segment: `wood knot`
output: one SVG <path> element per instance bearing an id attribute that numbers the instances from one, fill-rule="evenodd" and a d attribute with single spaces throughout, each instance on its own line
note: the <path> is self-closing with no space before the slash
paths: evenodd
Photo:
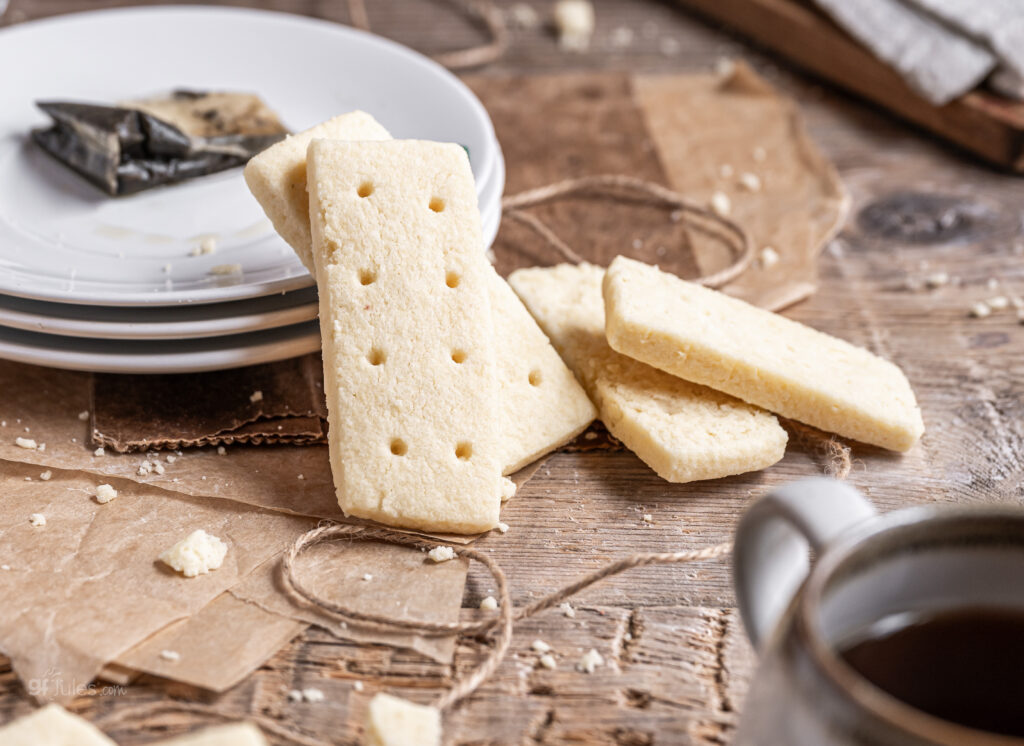
<path id="1" fill-rule="evenodd" d="M 956 196 L 910 192 L 892 194 L 874 201 L 861 210 L 857 219 L 858 226 L 868 235 L 914 243 L 941 243 L 976 236 L 988 229 L 993 221 L 991 210 Z"/>

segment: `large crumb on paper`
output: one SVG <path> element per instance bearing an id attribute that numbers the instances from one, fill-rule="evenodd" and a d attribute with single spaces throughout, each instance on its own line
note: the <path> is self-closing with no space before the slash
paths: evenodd
<path id="1" fill-rule="evenodd" d="M 468 566 L 465 560 L 426 565 L 423 553 L 411 548 L 373 542 L 331 542 L 310 547 L 296 562 L 296 572 L 315 594 L 363 612 L 440 623 L 458 622 Z M 296 602 L 284 591 L 278 562 L 266 563 L 230 591 L 232 595 L 269 611 L 323 627 L 339 637 L 359 642 L 374 642 L 413 649 L 439 662 L 451 663 L 455 645 L 455 637 L 428 637 L 399 633 L 372 633 L 352 625 L 345 625 L 332 616 Z M 372 583 L 362 580 L 367 573 L 373 577 Z"/>
<path id="2" fill-rule="evenodd" d="M 4 599 L 4 613 L 0 615 L 0 645 L 30 695 L 39 700 L 67 700 L 88 684 L 104 664 L 174 621 L 188 616 L 234 585 L 313 525 L 312 521 L 219 500 L 197 500 L 124 481 L 114 483 L 119 493 L 115 509 L 95 503 L 97 479 L 83 474 L 56 470 L 46 485 L 24 481 L 24 477 L 37 473 L 36 467 L 5 462 L 0 479 L 0 535 L 4 536 L 0 559 L 12 569 L 0 574 L 0 598 Z M 186 582 L 154 559 L 160 552 L 198 524 L 232 540 L 233 550 L 219 571 Z M 45 539 L 23 519 L 25 514 L 42 510 L 48 517 Z"/>

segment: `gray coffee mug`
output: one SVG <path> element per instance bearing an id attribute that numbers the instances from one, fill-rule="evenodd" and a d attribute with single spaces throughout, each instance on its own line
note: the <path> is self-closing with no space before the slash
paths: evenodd
<path id="1" fill-rule="evenodd" d="M 1024 510 L 1011 506 L 925 506 L 879 515 L 861 494 L 845 483 L 816 477 L 784 486 L 755 503 L 739 522 L 734 551 L 734 585 L 743 623 L 762 660 L 746 700 L 736 745 L 803 746 L 875 745 L 890 746 L 1022 746 L 1024 740 L 973 730 L 932 716 L 901 702 L 871 684 L 840 658 L 838 649 L 857 632 L 886 617 L 902 613 L 927 615 L 958 608 L 978 606 L 1024 610 Z"/>

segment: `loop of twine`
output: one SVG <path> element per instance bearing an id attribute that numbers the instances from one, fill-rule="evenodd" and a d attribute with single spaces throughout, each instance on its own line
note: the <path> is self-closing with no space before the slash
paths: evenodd
<path id="1" fill-rule="evenodd" d="M 295 563 L 300 554 L 318 543 L 343 539 L 377 541 L 419 548 L 443 546 L 443 542 L 416 537 L 384 529 L 342 524 L 330 524 L 310 530 L 298 538 L 282 558 L 282 577 L 286 590 L 301 602 L 339 617 L 343 620 L 376 631 L 413 631 L 430 636 L 485 632 L 500 625 L 500 631 L 494 647 L 479 666 L 433 704 L 441 710 L 447 709 L 471 694 L 492 675 L 504 658 L 510 645 L 514 621 L 522 620 L 558 604 L 603 579 L 637 567 L 655 564 L 676 564 L 718 558 L 731 551 L 732 545 L 728 542 L 696 550 L 671 553 L 646 553 L 636 554 L 608 564 L 568 585 L 519 609 L 513 608 L 504 572 L 488 555 L 469 547 L 459 547 L 457 555 L 481 562 L 490 572 L 498 585 L 499 615 L 490 619 L 472 622 L 437 623 L 393 618 L 360 612 L 319 596 L 309 589 L 296 575 Z"/>
<path id="2" fill-rule="evenodd" d="M 678 211 L 683 216 L 697 217 L 715 223 L 734 239 L 728 244 L 734 258 L 730 265 L 717 272 L 692 280 L 707 287 L 718 288 L 733 280 L 749 268 L 755 257 L 754 247 L 748 235 L 738 224 L 706 207 L 689 200 L 679 193 L 653 182 L 625 175 L 605 174 L 568 179 L 502 198 L 503 216 L 521 222 L 534 230 L 568 261 L 578 264 L 585 260 L 556 235 L 539 219 L 520 210 L 580 194 L 588 194 L 619 200 L 627 199 Z"/>
<path id="3" fill-rule="evenodd" d="M 481 66 L 495 61 L 504 55 L 508 47 L 508 37 L 507 28 L 501 10 L 488 0 L 478 0 L 462 6 L 465 13 L 487 31 L 489 38 L 487 42 L 463 49 L 435 54 L 431 59 L 452 70 L 458 70 Z M 350 21 L 353 27 L 366 31 L 371 31 L 371 25 L 364 0 L 347 0 Z"/>

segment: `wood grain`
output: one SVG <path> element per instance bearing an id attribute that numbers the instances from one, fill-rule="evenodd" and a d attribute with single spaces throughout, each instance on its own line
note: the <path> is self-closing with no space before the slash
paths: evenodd
<path id="1" fill-rule="evenodd" d="M 559 53 L 547 31 L 517 31 L 508 57 L 482 74 L 496 76 L 574 71 L 708 69 L 720 55 L 739 53 L 802 106 L 812 137 L 840 169 L 855 201 L 848 226 L 822 257 L 820 291 L 786 314 L 891 358 L 905 369 L 919 397 L 928 430 L 921 444 L 902 458 L 855 444 L 853 482 L 883 511 L 924 502 L 1022 502 L 1024 493 L 1024 329 L 1008 311 L 983 319 L 968 318 L 969 304 L 1000 292 L 1024 294 L 1024 258 L 1019 251 L 1024 182 L 991 171 L 859 103 L 794 76 L 667 4 L 597 2 L 598 30 L 593 51 L 579 56 Z M 608 580 L 579 596 L 574 620 L 553 609 L 518 626 L 511 654 L 493 680 L 445 719 L 450 744 L 727 744 L 740 714 L 754 660 L 734 610 L 727 562 L 698 565 L 647 568 Z M 819 472 L 820 464 L 794 442 L 782 463 L 759 474 L 688 485 L 666 485 L 629 453 L 598 437 L 553 456 L 502 514 L 512 530 L 479 543 L 506 568 L 517 604 L 537 596 L 614 557 L 637 550 L 680 550 L 725 540 L 745 505 L 775 485 Z M 410 652 L 346 643 L 312 627 L 241 684 L 220 696 L 145 675 L 126 689 L 80 697 L 73 706 L 102 727 L 117 710 L 173 698 L 207 703 L 232 716 L 261 715 L 328 744 L 357 744 L 368 697 L 381 689 L 426 702 L 480 658 L 483 642 L 461 639 L 453 667 L 441 666 Z M 465 44 L 475 34 L 439 2 L 378 0 L 369 9 L 378 31 L 429 52 Z M 160 715 L 111 730 L 118 743 L 135 746 L 209 722 L 195 715 Z M 29 711 L 29 701 L 4 660 L 0 662 L 0 722 Z M 70 0 L 15 0 L 5 23 L 80 8 L 86 4 Z M 343 3 L 274 0 L 263 6 L 343 20 Z M 905 282 L 942 269 L 961 282 L 932 291 L 908 291 Z M 538 670 L 529 644 L 540 637 L 559 653 L 557 671 Z M 578 655 L 594 646 L 609 662 L 590 677 L 572 670 Z M 464 602 L 467 618 L 489 590 L 486 576 L 473 571 Z M 287 690 L 307 686 L 322 688 L 328 699 L 322 704 L 288 703 Z M 610 32 L 623 24 L 637 31 L 633 46 L 612 50 Z M 669 36 L 683 43 L 678 55 L 660 53 L 657 42 Z M 516 134 L 498 123 L 504 141 Z M 501 86 L 543 86 L 503 80 Z M 654 524 L 642 524 L 642 513 L 652 513 Z"/>

